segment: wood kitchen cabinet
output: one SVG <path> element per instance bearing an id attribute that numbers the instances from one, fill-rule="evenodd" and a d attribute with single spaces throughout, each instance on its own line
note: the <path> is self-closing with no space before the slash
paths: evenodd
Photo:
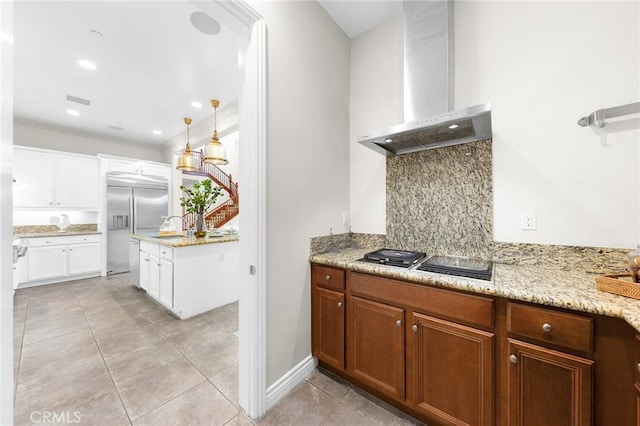
<path id="1" fill-rule="evenodd" d="M 509 419 L 508 424 L 516 426 L 588 426 L 592 424 L 592 372 L 594 361 L 520 341 L 509 339 L 509 348 L 508 393 Z"/>
<path id="2" fill-rule="evenodd" d="M 404 309 L 353 296 L 347 299 L 348 304 L 347 355 L 347 371 L 350 375 L 389 396 L 402 401 L 405 396 L 405 368 L 404 321 L 405 313 Z"/>
<path id="3" fill-rule="evenodd" d="M 489 426 L 494 424 L 493 419 L 493 375 L 494 351 L 493 346 L 494 334 L 448 321 L 414 312 L 411 319 L 411 331 L 409 339 L 412 343 L 411 355 L 413 391 L 413 408 L 437 422 L 448 424 L 483 425 Z"/>
<path id="4" fill-rule="evenodd" d="M 312 354 L 326 364 L 340 370 L 345 369 L 345 305 L 344 282 L 344 271 L 338 269 L 317 266 L 312 269 Z"/>

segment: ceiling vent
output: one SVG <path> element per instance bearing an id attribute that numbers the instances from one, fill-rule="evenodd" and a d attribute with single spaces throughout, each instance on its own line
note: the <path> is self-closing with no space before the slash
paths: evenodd
<path id="1" fill-rule="evenodd" d="M 67 94 L 66 96 L 66 100 L 72 102 L 73 102 L 87 106 L 89 106 L 91 102 L 90 100 L 85 99 L 71 95 Z"/>

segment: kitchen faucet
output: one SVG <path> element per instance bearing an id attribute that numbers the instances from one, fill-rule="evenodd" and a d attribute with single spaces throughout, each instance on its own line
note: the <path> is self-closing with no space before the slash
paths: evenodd
<path id="1" fill-rule="evenodd" d="M 182 220 L 183 224 L 183 229 L 186 229 L 186 222 L 183 216 L 174 215 L 166 218 L 165 221 L 167 222 L 173 218 L 178 218 Z"/>

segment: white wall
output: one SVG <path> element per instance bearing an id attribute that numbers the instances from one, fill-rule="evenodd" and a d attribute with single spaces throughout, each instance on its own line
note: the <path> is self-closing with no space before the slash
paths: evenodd
<path id="1" fill-rule="evenodd" d="M 157 162 L 163 162 L 163 153 L 161 147 L 156 147 L 140 145 L 132 145 L 102 138 L 98 138 L 78 133 L 67 132 L 62 130 L 37 127 L 23 124 L 14 123 L 14 144 L 61 151 L 90 155 L 105 154 Z"/>
<path id="2" fill-rule="evenodd" d="M 385 157 L 357 143 L 357 138 L 369 132 L 401 123 L 403 119 L 403 56 L 402 15 L 397 16 L 352 40 L 351 44 L 350 77 L 351 84 L 350 93 L 350 199 L 352 232 L 385 234 L 385 205 L 386 201 L 385 186 L 386 163 Z"/>
<path id="3" fill-rule="evenodd" d="M 349 40 L 317 2 L 256 2 L 250 4 L 264 17 L 267 28 L 267 91 L 268 95 L 267 190 L 267 386 L 271 385 L 309 355 L 311 350 L 310 315 L 310 285 L 308 260 L 310 237 L 328 234 L 331 227 L 335 233 L 343 232 L 342 213 L 349 210 L 348 168 L 349 164 L 348 138 L 349 132 Z"/>
<path id="4" fill-rule="evenodd" d="M 640 15 L 638 2 L 479 2 L 455 1 L 456 108 L 464 107 L 488 101 L 492 102 L 494 189 L 494 239 L 498 241 L 610 247 L 635 247 L 639 238 L 640 199 L 638 166 L 640 134 L 639 130 L 598 136 L 590 129 L 579 127 L 576 123 L 579 118 L 597 109 L 640 101 Z M 380 228 L 358 212 L 374 217 L 385 217 L 384 207 L 361 196 L 369 189 L 375 194 L 381 189 L 384 172 L 376 163 L 368 163 L 363 150 L 351 148 L 353 229 L 371 232 Z M 537 214 L 537 231 L 520 231 L 520 212 L 533 209 Z M 367 171 L 369 166 L 380 168 L 365 180 L 353 176 Z M 378 46 L 371 43 L 362 54 L 373 57 Z M 351 125 L 353 129 L 361 125 L 353 113 Z M 354 55 L 360 45 L 357 38 L 353 44 Z M 372 106 L 369 112 L 372 116 L 379 107 Z M 363 102 L 356 97 L 352 102 Z"/>

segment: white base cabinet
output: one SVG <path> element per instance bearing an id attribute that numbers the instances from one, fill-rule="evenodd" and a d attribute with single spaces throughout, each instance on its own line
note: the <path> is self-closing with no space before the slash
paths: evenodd
<path id="1" fill-rule="evenodd" d="M 171 247 L 142 240 L 140 244 L 140 287 L 146 291 L 149 296 L 172 311 L 178 318 L 185 319 L 238 300 L 239 250 L 238 241 L 187 246 Z"/>
<path id="2" fill-rule="evenodd" d="M 20 274 L 18 284 L 24 287 L 34 285 L 47 284 L 100 275 L 100 261 L 101 257 L 100 242 L 100 234 L 89 235 L 50 237 L 24 238 L 21 243 L 29 248 L 25 256 L 26 266 L 26 274 Z"/>

